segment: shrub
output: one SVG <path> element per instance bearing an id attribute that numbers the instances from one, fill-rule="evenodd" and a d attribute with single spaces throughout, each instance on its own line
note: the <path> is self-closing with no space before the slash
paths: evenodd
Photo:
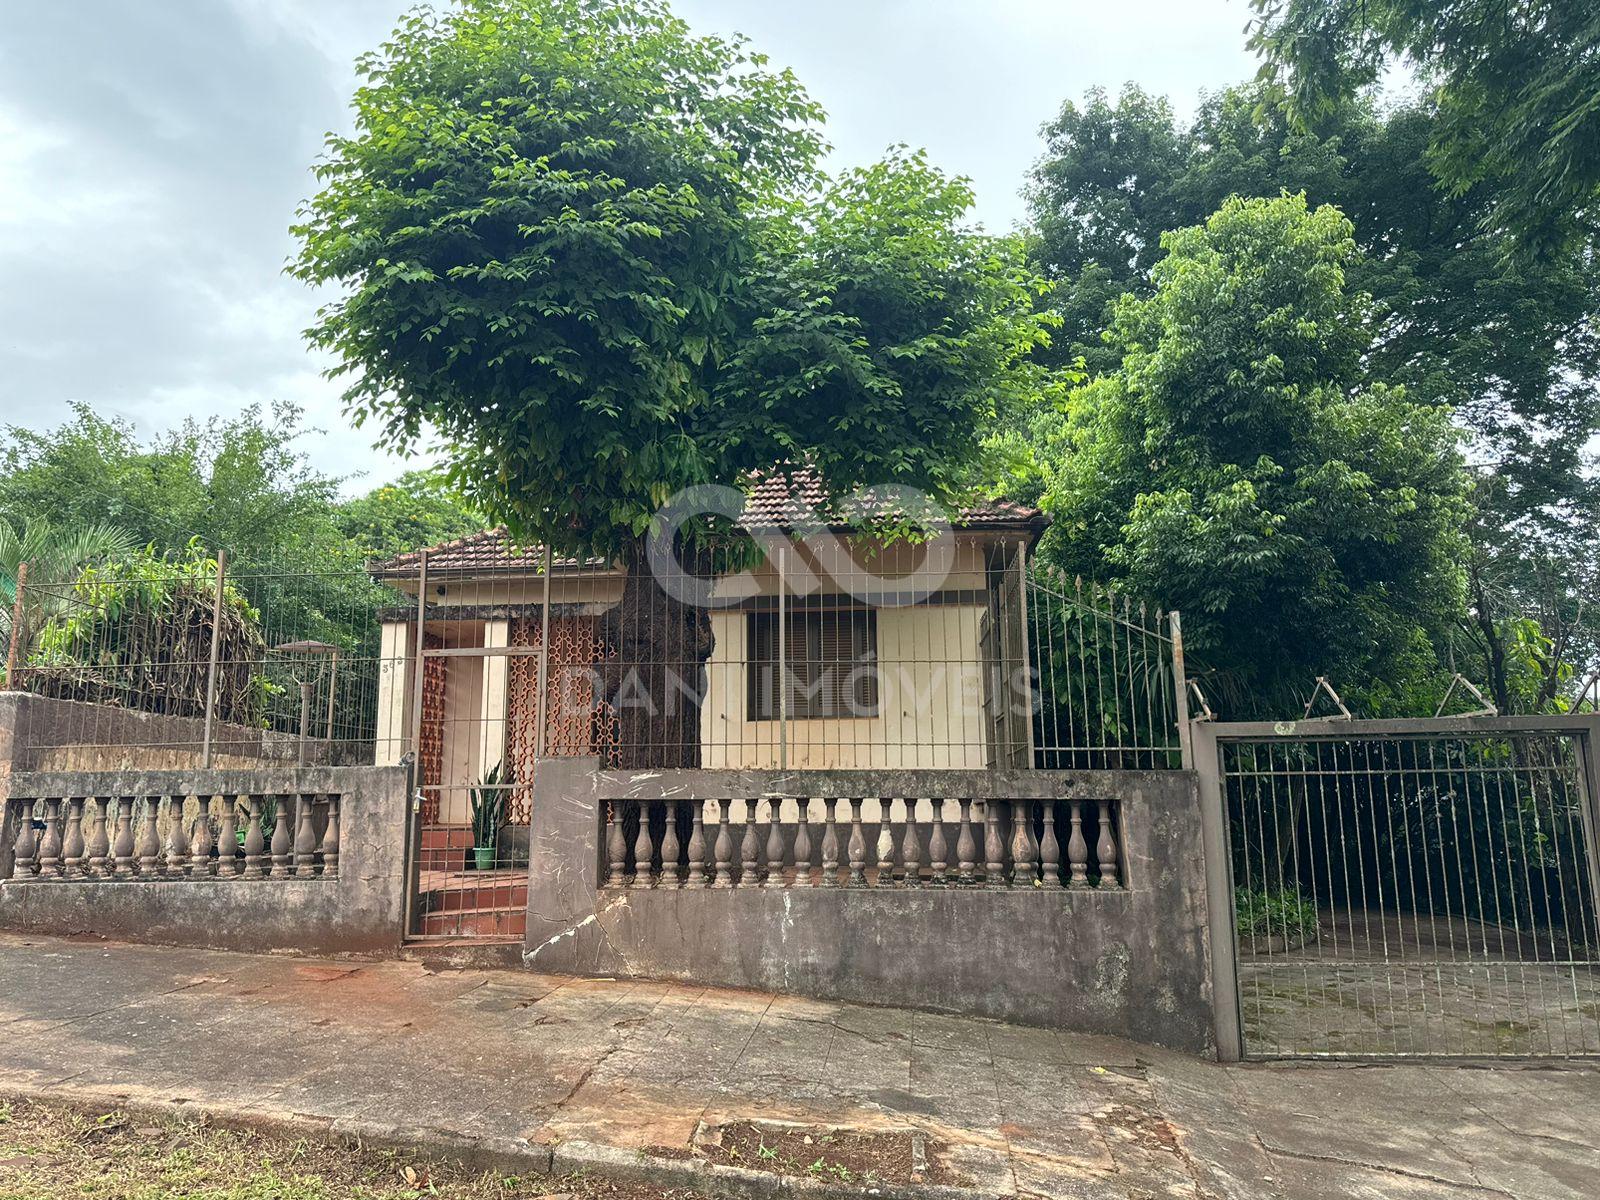
<path id="1" fill-rule="evenodd" d="M 1311 940 L 1316 935 L 1318 916 L 1316 905 L 1295 890 L 1287 888 L 1277 890 L 1237 888 L 1235 892 L 1235 909 L 1239 936 L 1262 937 L 1278 936 L 1295 943 Z"/>

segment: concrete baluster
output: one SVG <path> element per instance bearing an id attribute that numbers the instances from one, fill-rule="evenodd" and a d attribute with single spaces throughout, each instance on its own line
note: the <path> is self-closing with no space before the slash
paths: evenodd
<path id="1" fill-rule="evenodd" d="M 1013 821 L 1012 842 L 1013 886 L 1024 888 L 1032 888 L 1035 877 L 1035 849 L 1032 828 L 1032 802 L 1025 800 L 1011 801 Z"/>
<path id="2" fill-rule="evenodd" d="M 40 878 L 58 880 L 61 873 L 62 832 L 61 825 L 61 801 L 57 798 L 47 798 L 44 802 L 45 810 L 44 831 L 38 847 L 38 866 Z"/>
<path id="3" fill-rule="evenodd" d="M 138 873 L 141 878 L 150 879 L 159 878 L 161 873 L 162 845 L 158 834 L 158 818 L 160 797 L 146 797 L 141 806 L 142 819 L 138 847 Z"/>
<path id="4" fill-rule="evenodd" d="M 956 852 L 959 883 L 969 885 L 976 881 L 977 852 L 971 817 L 971 808 L 972 802 L 970 798 L 960 798 L 959 803 L 959 820 Z"/>
<path id="5" fill-rule="evenodd" d="M 999 801 L 992 799 L 985 800 L 984 836 L 985 870 L 985 883 L 988 888 L 1002 888 L 1006 886 L 1005 871 L 1005 848 L 1003 842 L 999 812 Z"/>
<path id="6" fill-rule="evenodd" d="M 64 878 L 72 880 L 84 879 L 84 864 L 85 842 L 82 825 L 84 798 L 72 798 L 67 801 L 67 810 L 62 855 L 63 853 Z"/>
<path id="7" fill-rule="evenodd" d="M 894 847 L 892 827 L 892 799 L 882 798 L 878 799 L 880 818 L 878 835 L 876 842 L 877 876 L 876 885 L 880 887 L 892 886 L 894 882 Z"/>
<path id="8" fill-rule="evenodd" d="M 271 842 L 271 877 L 277 879 L 288 878 L 292 863 L 293 840 L 289 826 L 289 797 L 285 794 L 280 794 L 275 797 L 273 830 Z"/>
<path id="9" fill-rule="evenodd" d="M 916 815 L 918 799 L 910 796 L 903 799 L 905 810 L 905 828 L 902 843 L 902 861 L 904 868 L 904 885 L 908 887 L 917 887 L 921 885 L 920 853 L 920 838 Z"/>
<path id="10" fill-rule="evenodd" d="M 169 828 L 164 853 L 163 873 L 170 878 L 180 878 L 185 875 L 190 859 L 190 845 L 185 826 L 185 816 L 186 796 L 174 795 L 168 799 Z"/>
<path id="11" fill-rule="evenodd" d="M 1100 871 L 1100 888 L 1113 889 L 1120 887 L 1117 868 L 1118 848 L 1114 833 L 1111 801 L 1106 800 L 1097 801 L 1099 820 L 1099 837 L 1096 848 Z"/>
<path id="12" fill-rule="evenodd" d="M 17 835 L 13 845 L 14 862 L 13 875 L 17 878 L 32 877 L 38 868 L 39 843 L 33 827 L 34 801 L 30 799 L 17 802 L 16 811 Z"/>
<path id="13" fill-rule="evenodd" d="M 1043 833 L 1040 850 L 1042 865 L 1042 880 L 1045 886 L 1055 888 L 1062 887 L 1061 862 L 1061 854 L 1055 826 L 1055 815 L 1056 801 L 1048 800 L 1043 803 Z"/>
<path id="14" fill-rule="evenodd" d="M 248 796 L 247 825 L 243 847 L 244 852 L 243 869 L 240 878 L 248 880 L 258 880 L 264 877 L 263 862 L 263 851 L 265 847 L 265 839 L 262 826 L 262 796 L 253 794 Z"/>
<path id="15" fill-rule="evenodd" d="M 718 830 L 714 845 L 715 878 L 712 886 L 720 889 L 734 887 L 732 864 L 733 847 L 729 823 L 730 819 L 731 799 L 722 799 L 716 802 L 719 806 Z"/>
<path id="16" fill-rule="evenodd" d="M 635 803 L 638 820 L 638 830 L 634 846 L 634 873 L 630 885 L 637 888 L 649 888 L 653 882 L 653 867 L 654 843 L 650 830 L 650 801 L 639 801 Z"/>
<path id="17" fill-rule="evenodd" d="M 197 798 L 200 802 L 193 837 L 191 841 L 188 875 L 192 879 L 204 879 L 210 876 L 212 869 L 211 857 L 214 845 L 210 821 L 210 813 L 213 803 L 221 804 L 232 803 L 219 796 Z"/>
<path id="18" fill-rule="evenodd" d="M 948 851 L 943 818 L 945 799 L 936 797 L 931 799 L 932 819 L 929 845 L 930 867 L 930 883 L 934 885 L 943 885 L 947 883 L 948 864 L 947 859 Z"/>
<path id="19" fill-rule="evenodd" d="M 102 878 L 110 876 L 108 860 L 110 856 L 110 847 L 108 817 L 111 800 L 106 796 L 95 799 L 95 807 L 86 847 L 88 877 Z"/>
<path id="20" fill-rule="evenodd" d="M 757 801 L 753 799 L 746 799 L 746 815 L 740 849 L 741 861 L 741 868 L 737 885 L 740 888 L 754 888 L 760 885 L 759 871 L 760 840 L 756 833 L 757 813 Z"/>
<path id="21" fill-rule="evenodd" d="M 662 866 L 658 886 L 673 888 L 681 887 L 682 879 L 682 871 L 680 861 L 681 848 L 677 829 L 678 821 L 678 801 L 670 800 L 666 802 L 666 822 L 660 851 Z"/>
<path id="22" fill-rule="evenodd" d="M 612 800 L 607 803 L 607 856 L 608 866 L 607 883 L 611 886 L 623 886 L 626 881 L 626 841 L 623 830 L 623 801 Z"/>
<path id="23" fill-rule="evenodd" d="M 237 818 L 237 806 L 242 799 L 249 808 L 251 798 L 230 795 L 222 798 L 217 837 L 217 858 L 216 871 L 218 878 L 234 879 L 239 876 L 241 866 L 238 855 L 241 848 L 238 837 Z"/>
<path id="24" fill-rule="evenodd" d="M 768 802 L 769 807 L 767 839 L 765 852 L 766 864 L 765 886 L 772 888 L 780 888 L 786 885 L 784 866 L 784 849 L 781 831 L 781 799 L 771 797 Z"/>
<path id="25" fill-rule="evenodd" d="M 805 888 L 813 886 L 812 872 L 813 866 L 812 858 L 813 850 L 809 825 L 810 797 L 800 797 L 797 801 L 797 824 L 794 845 L 795 875 L 794 886 Z"/>
<path id="26" fill-rule="evenodd" d="M 1070 877 L 1068 887 L 1081 888 L 1089 886 L 1087 869 L 1089 850 L 1083 830 L 1082 802 L 1074 799 L 1070 804 L 1070 829 L 1067 852 Z"/>
<path id="27" fill-rule="evenodd" d="M 327 819 L 320 849 L 322 860 L 322 877 L 326 879 L 337 879 L 339 875 L 341 850 L 340 845 L 341 830 L 340 823 L 342 800 L 338 794 L 330 794 L 327 798 Z"/>
<path id="28" fill-rule="evenodd" d="M 836 806 L 837 798 L 824 798 L 824 829 L 821 846 L 822 864 L 821 886 L 830 888 L 839 886 L 839 843 Z"/>
<path id="29" fill-rule="evenodd" d="M 692 800 L 691 805 L 691 833 L 688 845 L 688 874 L 685 886 L 692 888 L 704 888 L 708 882 L 706 870 L 706 845 L 704 827 L 704 814 L 705 800 Z"/>
<path id="30" fill-rule="evenodd" d="M 313 818 L 314 812 L 315 796 L 300 793 L 296 798 L 296 826 L 293 844 L 293 873 L 296 878 L 313 878 L 316 873 L 316 857 L 317 843 Z"/>
<path id="31" fill-rule="evenodd" d="M 866 861 L 866 849 L 861 817 L 863 800 L 858 798 L 849 799 L 851 809 L 850 830 L 847 848 L 848 862 L 848 872 L 847 887 L 866 887 L 865 867 Z"/>
<path id="32" fill-rule="evenodd" d="M 135 874 L 133 823 L 133 796 L 117 797 L 117 814 L 114 840 L 111 849 L 114 866 L 114 877 L 120 879 L 132 879 Z"/>

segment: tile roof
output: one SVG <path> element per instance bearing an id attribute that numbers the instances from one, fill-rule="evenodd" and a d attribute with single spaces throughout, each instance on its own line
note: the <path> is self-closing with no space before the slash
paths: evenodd
<path id="1" fill-rule="evenodd" d="M 543 566 L 542 547 L 517 547 L 502 528 L 494 528 L 427 548 L 430 571 L 469 572 L 539 571 Z M 808 470 L 785 475 L 776 472 L 759 477 L 749 492 L 741 523 L 776 525 L 785 529 L 797 518 L 815 513 L 827 515 L 833 512 L 819 478 Z M 1044 529 L 1049 521 L 1038 509 L 995 498 L 963 509 L 953 523 L 956 528 L 972 530 L 1021 530 L 1036 534 Z M 393 577 L 414 573 L 420 564 L 421 549 L 370 564 L 373 575 Z M 603 559 L 555 558 L 554 567 L 570 570 L 579 567 L 604 568 Z"/>

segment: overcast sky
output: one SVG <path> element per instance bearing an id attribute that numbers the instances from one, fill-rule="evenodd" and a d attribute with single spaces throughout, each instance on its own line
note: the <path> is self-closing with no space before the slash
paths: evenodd
<path id="1" fill-rule="evenodd" d="M 61 422 L 75 399 L 130 420 L 146 435 L 193 416 L 231 413 L 252 402 L 294 400 L 324 432 L 303 445 L 318 468 L 353 478 L 352 491 L 392 477 L 408 465 L 375 449 L 343 420 L 336 386 L 320 378 L 326 363 L 306 350 L 302 337 L 318 298 L 280 271 L 293 246 L 286 229 L 312 184 L 308 171 L 327 130 L 346 126 L 354 55 L 383 38 L 407 0 L 0 0 L 0 421 L 42 428 Z M 1020 187 L 1039 149 L 1038 128 L 1066 98 L 1133 79 L 1191 111 L 1197 92 L 1242 80 L 1255 65 L 1244 49 L 1245 0 L 677 0 L 676 10 L 701 31 L 744 32 L 777 63 L 791 65 L 827 111 L 835 165 L 870 161 L 895 142 L 927 147 L 936 164 L 974 180 L 980 220 L 999 231 L 1022 219 Z"/>

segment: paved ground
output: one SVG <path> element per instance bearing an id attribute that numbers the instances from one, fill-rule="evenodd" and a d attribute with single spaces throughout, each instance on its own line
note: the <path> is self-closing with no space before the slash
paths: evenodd
<path id="1" fill-rule="evenodd" d="M 1377 912 L 1323 911 L 1316 939 L 1288 950 L 1246 937 L 1240 948 L 1241 1007 L 1247 1043 L 1261 1055 L 1469 1055 L 1487 1057 L 1529 1055 L 1600 1056 L 1600 962 L 1562 936 L 1541 935 L 1446 915 L 1402 916 Z"/>
<path id="2" fill-rule="evenodd" d="M 408 1122 L 417 1128 L 549 1143 L 572 1139 L 686 1155 L 697 1127 L 736 1119 L 790 1120 L 867 1130 L 920 1129 L 939 1160 L 985 1195 L 1148 1197 L 1582 1197 L 1600 1192 L 1600 1071 L 1394 1067 L 1216 1066 L 1140 1045 L 948 1017 L 682 985 L 579 980 L 514 971 L 450 970 L 424 963 L 359 964 L 0 937 L 0 1088 L 102 1102 L 157 1101 L 247 1109 L 262 1115 Z"/>

